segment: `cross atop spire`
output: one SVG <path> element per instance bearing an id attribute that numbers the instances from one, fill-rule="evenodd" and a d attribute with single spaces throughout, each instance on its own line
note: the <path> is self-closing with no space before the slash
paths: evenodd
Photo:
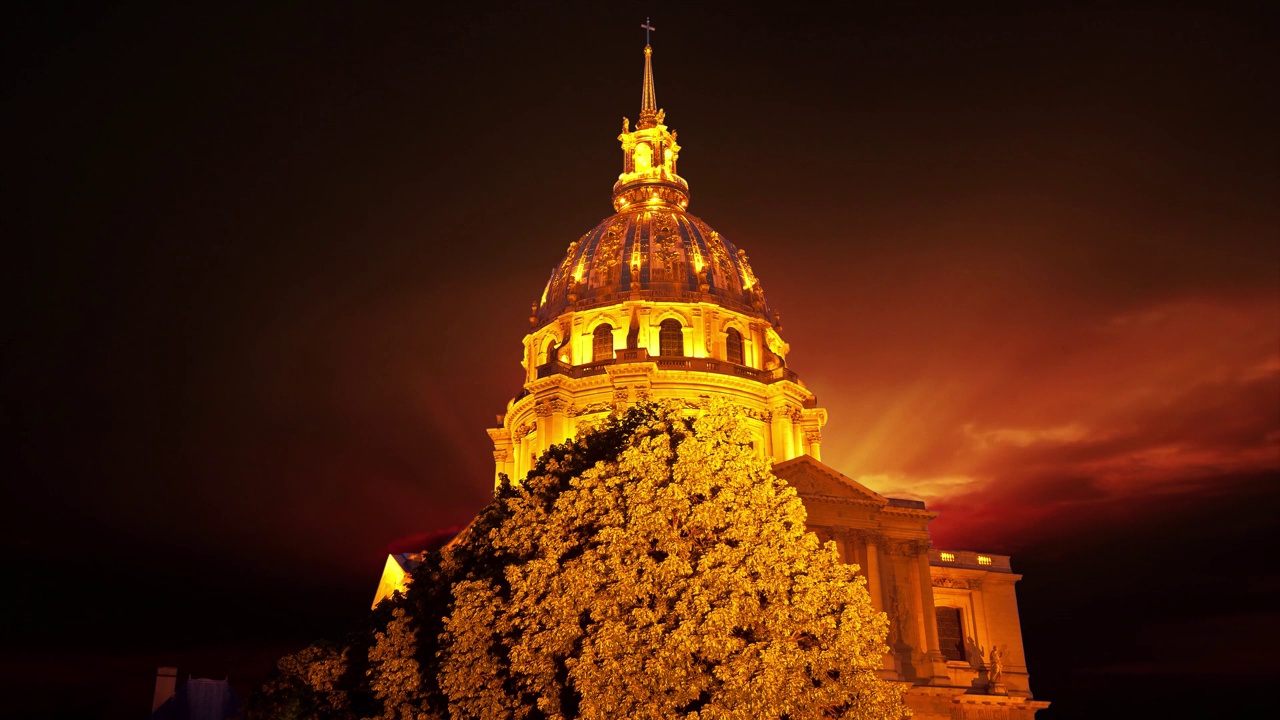
<path id="1" fill-rule="evenodd" d="M 649 43 L 649 34 L 656 29 L 651 24 L 647 17 L 646 22 L 640 26 L 646 30 L 645 63 L 642 96 L 642 105 L 639 119 L 637 123 L 637 129 L 645 129 L 654 127 L 660 123 L 660 114 L 657 108 L 651 62 L 652 49 Z"/>

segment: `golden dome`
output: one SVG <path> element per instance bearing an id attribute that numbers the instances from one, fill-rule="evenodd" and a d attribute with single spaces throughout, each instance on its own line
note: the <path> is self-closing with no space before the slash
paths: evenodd
<path id="1" fill-rule="evenodd" d="M 703 407 L 708 398 L 725 397 L 740 405 L 753 433 L 752 445 L 759 457 L 785 461 L 806 453 L 820 460 L 821 430 L 828 415 L 786 362 L 789 349 L 745 254 L 688 210 L 689 185 L 677 172 L 680 146 L 655 98 L 652 70 L 652 48 L 646 45 L 641 110 L 635 126 L 624 117 L 621 130 L 622 170 L 613 186 L 613 213 L 569 246 L 532 309 L 531 328 L 522 341 L 523 386 L 488 432 L 494 444 L 495 483 L 502 484 L 504 475 L 519 483 L 547 449 L 605 421 L 608 415 L 638 402 L 665 401 L 690 410 Z"/>
<path id="2" fill-rule="evenodd" d="M 651 63 L 652 49 L 646 45 L 642 108 L 635 131 L 625 117 L 619 138 L 623 152 L 623 170 L 613 188 L 613 205 L 617 212 L 570 245 L 562 262 L 554 269 L 531 319 L 536 328 L 548 324 L 562 313 L 633 300 L 691 302 L 710 301 L 743 313 L 771 320 L 767 305 L 744 251 L 736 248 L 699 218 L 685 212 L 689 199 L 688 183 L 676 173 L 680 148 L 676 133 L 665 126 L 665 112 L 656 106 Z"/>
<path id="3" fill-rule="evenodd" d="M 770 319 L 766 301 L 744 253 L 698 218 L 674 206 L 659 203 L 653 207 L 620 212 L 604 220 L 569 247 L 564 259 L 553 271 L 534 316 L 535 326 L 545 325 L 567 310 L 580 310 L 632 300 L 693 302 L 710 301 L 743 313 Z"/>

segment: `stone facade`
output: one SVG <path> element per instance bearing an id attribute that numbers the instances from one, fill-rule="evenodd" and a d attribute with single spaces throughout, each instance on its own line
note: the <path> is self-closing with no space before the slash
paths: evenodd
<path id="1" fill-rule="evenodd" d="M 865 577 L 873 605 L 890 617 L 889 653 L 884 658 L 882 677 L 912 684 L 906 698 L 916 718 L 1030 718 L 1049 703 L 1032 699 L 1018 615 L 1015 584 L 1020 577 L 1012 572 L 1008 556 L 936 549 L 932 547 L 927 524 L 937 515 L 918 501 L 887 498 L 807 455 L 774 464 L 775 473 L 796 487 L 809 514 L 808 525 L 820 538 L 834 542 L 844 561 L 856 564 Z M 1001 667 L 998 673 L 993 673 L 993 649 Z"/>
<path id="2" fill-rule="evenodd" d="M 1032 699 L 1019 622 L 1015 586 L 1017 579 L 1006 556 L 932 548 L 928 524 L 936 515 L 918 501 L 887 498 L 821 462 L 822 431 L 828 415 L 785 360 L 790 349 L 744 252 L 687 211 L 688 183 L 675 172 L 680 146 L 655 103 L 650 48 L 645 49 L 645 104 L 634 132 L 625 120 L 620 137 L 624 169 L 613 189 L 614 214 L 569 246 L 532 310 L 522 350 L 523 388 L 488 432 L 494 446 L 495 484 L 504 476 L 518 483 L 544 451 L 637 401 L 672 400 L 695 412 L 714 396 L 736 402 L 755 435 L 753 446 L 762 459 L 773 460 L 775 473 L 796 487 L 807 509 L 810 530 L 835 544 L 845 562 L 856 564 L 867 580 L 872 603 L 890 617 L 890 652 L 883 657 L 882 677 L 911 685 L 906 698 L 917 718 L 1026 719 L 1049 703 Z M 389 588 L 402 587 L 407 558 L 391 558 L 383 583 Z"/>

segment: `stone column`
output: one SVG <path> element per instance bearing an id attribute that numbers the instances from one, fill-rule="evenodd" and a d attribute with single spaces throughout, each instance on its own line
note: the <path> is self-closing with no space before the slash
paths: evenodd
<path id="1" fill-rule="evenodd" d="M 780 395 L 770 399 L 772 447 L 774 458 L 778 461 L 790 460 L 800 454 L 795 452 L 794 439 L 795 430 L 792 409 L 786 406 L 784 397 Z"/>
<path id="2" fill-rule="evenodd" d="M 927 661 L 933 678 L 929 684 L 947 684 L 949 680 L 945 659 L 941 651 L 938 637 L 936 613 L 932 590 L 932 583 L 928 552 L 930 545 L 929 541 L 916 541 L 914 546 L 919 574 L 920 600 L 925 636 Z"/>
<path id="3" fill-rule="evenodd" d="M 866 565 L 865 572 L 868 583 L 868 591 L 874 609 L 881 612 L 885 611 L 882 587 L 879 552 L 879 546 L 884 538 L 878 533 L 862 531 L 858 534 L 865 545 L 866 555 Z"/>
<path id="4" fill-rule="evenodd" d="M 885 601 L 883 593 L 883 581 L 881 565 L 880 546 L 884 544 L 885 538 L 880 532 L 864 532 L 864 537 L 867 566 L 865 570 L 868 581 L 868 590 L 873 607 L 876 611 L 886 612 Z M 880 674 L 882 679 L 891 680 L 901 680 L 901 669 L 898 662 L 898 658 L 890 647 L 890 651 L 883 655 Z"/>
<path id="5" fill-rule="evenodd" d="M 805 432 L 805 438 L 808 454 L 816 460 L 821 461 L 821 442 L 822 436 L 820 431 L 810 430 Z"/>

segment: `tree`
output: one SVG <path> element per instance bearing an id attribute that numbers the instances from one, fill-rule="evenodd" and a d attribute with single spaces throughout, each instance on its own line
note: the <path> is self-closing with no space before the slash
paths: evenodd
<path id="1" fill-rule="evenodd" d="M 796 493 L 756 456 L 735 405 L 717 401 L 696 415 L 675 406 L 644 405 L 609 420 L 601 429 L 550 450 L 520 485 L 505 484 L 465 534 L 416 573 L 407 597 L 395 601 L 392 624 L 370 648 L 369 672 L 385 717 L 548 718 L 893 718 L 906 715 L 901 686 L 880 680 L 876 673 L 885 652 L 886 617 L 873 609 L 857 567 L 841 563 L 833 543 L 822 544 L 805 529 L 805 511 Z M 415 658 L 415 665 L 396 661 L 395 652 Z M 416 643 L 403 641 L 409 627 L 416 630 Z M 404 676 L 414 669 L 422 676 L 416 684 Z"/>

